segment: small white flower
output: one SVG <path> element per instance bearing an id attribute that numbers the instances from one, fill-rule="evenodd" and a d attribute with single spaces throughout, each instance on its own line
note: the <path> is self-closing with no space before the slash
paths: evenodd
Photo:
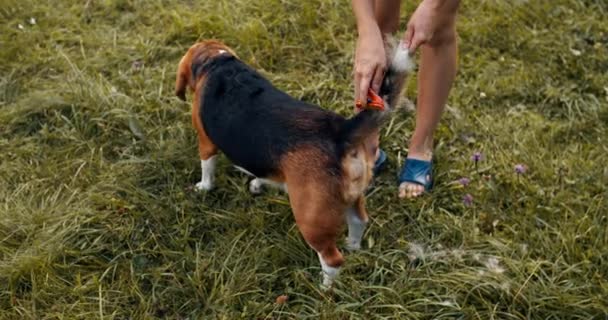
<path id="1" fill-rule="evenodd" d="M 410 243 L 408 255 L 408 259 L 409 258 L 411 262 L 417 259 L 423 259 L 425 254 L 424 252 L 424 248 L 420 245 L 415 243 Z"/>
<path id="2" fill-rule="evenodd" d="M 36 19 L 33 17 L 32 16 L 29 20 L 29 22 L 31 25 L 35 25 L 36 23 Z"/>
<path id="3" fill-rule="evenodd" d="M 499 260 L 495 257 L 490 257 L 484 264 L 487 269 L 491 272 L 495 274 L 500 274 L 504 273 L 505 269 L 499 265 Z"/>
<path id="4" fill-rule="evenodd" d="M 486 96 L 487 96 L 485 92 L 481 92 L 480 94 L 480 98 L 486 98 Z"/>
<path id="5" fill-rule="evenodd" d="M 583 53 L 581 51 L 576 49 L 570 48 L 571 53 L 575 56 L 579 56 Z"/>
<path id="6" fill-rule="evenodd" d="M 528 245 L 524 243 L 520 245 L 520 249 L 522 254 L 525 255 L 528 253 Z"/>
<path id="7" fill-rule="evenodd" d="M 23 30 L 24 28 L 25 27 L 21 24 L 18 24 L 17 28 L 18 26 L 18 29 Z"/>
<path id="8" fill-rule="evenodd" d="M 459 261 L 462 261 L 465 254 L 466 253 L 462 250 L 460 249 L 456 249 L 452 251 L 452 256 Z"/>
<path id="9" fill-rule="evenodd" d="M 433 252 L 430 255 L 433 260 L 442 260 L 446 257 L 448 253 L 444 250 L 441 250 Z"/>

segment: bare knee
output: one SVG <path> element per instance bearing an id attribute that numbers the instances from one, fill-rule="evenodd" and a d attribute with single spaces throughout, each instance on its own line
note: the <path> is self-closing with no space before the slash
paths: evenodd
<path id="1" fill-rule="evenodd" d="M 434 33 L 430 41 L 425 45 L 435 49 L 439 49 L 448 46 L 454 45 L 457 39 L 457 35 L 455 21 L 443 25 Z"/>
<path id="2" fill-rule="evenodd" d="M 375 17 L 379 28 L 382 34 L 392 34 L 397 32 L 399 27 L 400 17 L 400 8 L 401 0 L 380 0 L 375 2 L 374 7 L 375 13 Z"/>
<path id="3" fill-rule="evenodd" d="M 441 12 L 438 18 L 440 21 L 439 25 L 437 29 L 430 40 L 427 44 L 430 47 L 436 48 L 444 46 L 451 45 L 455 43 L 457 38 L 456 26 L 457 8 L 458 10 L 459 1 L 456 0 L 452 1 L 448 1 L 441 10 Z"/>

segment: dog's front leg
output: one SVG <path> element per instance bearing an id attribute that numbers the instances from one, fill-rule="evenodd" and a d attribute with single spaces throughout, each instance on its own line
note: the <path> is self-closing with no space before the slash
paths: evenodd
<path id="1" fill-rule="evenodd" d="M 201 181 L 195 184 L 195 188 L 200 191 L 207 191 L 212 189 L 214 185 L 214 177 L 217 159 L 217 155 L 214 155 L 205 160 L 201 159 Z"/>
<path id="2" fill-rule="evenodd" d="M 193 125 L 197 131 L 199 155 L 201 160 L 201 181 L 195 185 L 196 190 L 203 191 L 207 191 L 213 188 L 218 149 L 208 137 L 202 125 L 202 120 L 199 111 L 199 100 L 198 95 L 194 96 L 192 108 L 192 117 Z"/>

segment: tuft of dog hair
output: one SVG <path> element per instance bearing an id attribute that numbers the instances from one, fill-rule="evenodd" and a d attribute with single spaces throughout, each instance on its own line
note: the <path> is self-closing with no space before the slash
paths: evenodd
<path id="1" fill-rule="evenodd" d="M 384 100 L 385 108 L 383 111 L 365 109 L 347 121 L 342 130 L 344 142 L 355 145 L 369 136 L 370 133 L 375 131 L 386 121 L 398 102 L 402 88 L 408 75 L 414 70 L 415 64 L 409 50 L 399 42 L 393 36 L 385 36 L 385 50 L 389 64 L 379 91 L 379 96 Z M 346 149 L 349 149 L 347 145 Z"/>

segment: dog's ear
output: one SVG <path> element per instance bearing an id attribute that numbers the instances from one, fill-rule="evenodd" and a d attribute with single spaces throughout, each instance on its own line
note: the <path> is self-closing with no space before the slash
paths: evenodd
<path id="1" fill-rule="evenodd" d="M 178 67 L 175 86 L 175 95 L 185 102 L 186 99 L 186 91 L 188 86 L 190 82 L 191 72 L 190 64 L 187 55 L 181 59 Z"/>

